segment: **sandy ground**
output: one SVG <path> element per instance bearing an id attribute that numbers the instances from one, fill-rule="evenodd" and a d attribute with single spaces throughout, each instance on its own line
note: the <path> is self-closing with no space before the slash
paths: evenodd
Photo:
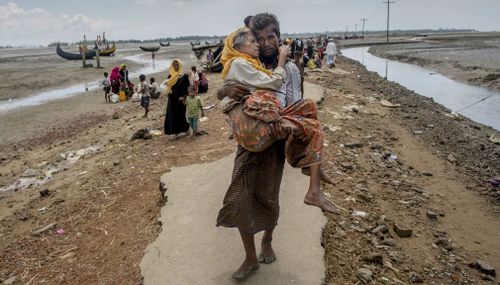
<path id="1" fill-rule="evenodd" d="M 424 38 L 420 38 L 414 44 L 388 45 L 372 46 L 369 51 L 375 55 L 395 60 L 416 64 L 427 67 L 456 80 L 463 82 L 493 88 L 500 91 L 500 33 L 473 33 L 462 35 L 432 35 Z"/>
<path id="2" fill-rule="evenodd" d="M 327 216 L 328 221 L 323 231 L 326 284 L 361 284 L 360 278 L 371 278 L 373 284 L 407 284 L 422 278 L 424 284 L 492 284 L 488 276 L 467 265 L 481 258 L 498 270 L 500 266 L 499 221 L 499 189 L 488 185 L 485 180 L 500 175 L 500 147 L 487 139 L 498 132 L 464 118 L 454 119 L 446 115 L 449 110 L 398 85 L 384 80 L 350 60 L 339 58 L 338 68 L 333 71 L 308 71 L 306 80 L 324 87 L 326 91 L 319 113 L 328 141 L 324 156 L 325 169 L 336 181 L 334 186 L 324 185 L 324 190 L 348 212 L 339 217 Z M 209 134 L 196 139 L 186 138 L 170 141 L 164 136 L 153 136 L 152 140 L 130 140 L 135 131 L 146 127 L 162 128 L 165 98 L 153 101 L 150 118 L 141 118 L 143 111 L 135 102 L 106 105 L 98 91 L 35 107 L 24 108 L 1 116 L 0 185 L 9 185 L 22 177 L 37 177 L 49 167 L 65 161 L 59 154 L 97 144 L 101 149 L 96 153 L 90 153 L 56 173 L 42 186 L 34 186 L 26 190 L 0 193 L 0 282 L 15 276 L 17 284 L 137 284 L 142 281 L 139 265 L 147 246 L 157 237 L 161 227 L 158 221 L 161 207 L 159 185 L 160 176 L 173 167 L 215 161 L 232 153 L 235 148 L 220 110 L 214 108 L 207 111 L 208 121 L 202 122 L 201 128 Z M 215 89 L 222 83 L 217 75 L 209 75 L 211 91 L 203 96 L 205 106 L 216 102 Z M 410 238 L 400 238 L 393 230 L 394 223 L 410 228 L 414 231 Z M 380 104 L 381 98 L 402 105 L 389 109 Z M 38 192 L 48 188 L 48 194 L 42 197 Z M 44 232 L 33 234 L 46 226 L 51 226 Z"/>

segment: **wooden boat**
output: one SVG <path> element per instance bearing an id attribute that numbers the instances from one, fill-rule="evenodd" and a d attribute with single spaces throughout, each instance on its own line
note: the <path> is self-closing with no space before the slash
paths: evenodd
<path id="1" fill-rule="evenodd" d="M 217 44 L 211 44 L 202 46 L 192 47 L 192 49 L 196 56 L 200 64 L 206 72 L 222 72 L 223 66 L 220 60 L 221 54 L 225 44 L 215 43 Z M 213 49 L 214 58 L 214 62 L 210 65 L 206 60 L 206 53 L 209 49 Z"/>
<path id="2" fill-rule="evenodd" d="M 56 51 L 57 54 L 61 57 L 68 60 L 82 60 L 82 56 L 81 53 L 70 53 L 63 50 L 61 48 L 59 44 L 57 44 Z M 87 51 L 85 54 L 85 58 L 87 59 L 91 59 L 95 57 L 96 55 L 95 49 L 90 51 Z"/>
<path id="3" fill-rule="evenodd" d="M 223 69 L 223 65 L 219 60 L 218 62 L 214 62 L 213 64 L 209 66 L 209 65 L 204 66 L 204 70 L 208 72 L 221 72 Z"/>
<path id="4" fill-rule="evenodd" d="M 220 47 L 218 43 L 214 43 L 216 44 L 212 44 L 201 46 L 193 46 L 192 49 L 195 54 L 196 55 L 198 59 L 202 59 L 201 58 L 205 52 L 206 51 L 208 51 L 208 49 L 212 48 L 212 49 Z M 215 55 L 214 53 L 214 57 L 215 59 Z"/>
<path id="5" fill-rule="evenodd" d="M 146 47 L 140 46 L 140 49 L 147 52 L 155 52 L 159 50 L 161 48 L 159 47 Z"/>
<path id="6" fill-rule="evenodd" d="M 103 49 L 99 51 L 99 56 L 109 56 L 113 55 L 116 50 L 116 47 L 114 42 L 112 46 L 112 47 L 108 49 Z M 94 49 L 97 50 L 98 48 L 97 43 L 95 43 Z"/>
<path id="7" fill-rule="evenodd" d="M 160 46 L 164 46 L 165 47 L 170 46 L 170 42 L 168 42 L 165 44 L 160 41 L 159 42 Z"/>

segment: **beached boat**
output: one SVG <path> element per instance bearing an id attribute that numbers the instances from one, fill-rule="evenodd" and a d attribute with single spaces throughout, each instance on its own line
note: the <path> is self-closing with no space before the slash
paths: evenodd
<path id="1" fill-rule="evenodd" d="M 223 68 L 220 58 L 225 44 L 217 43 L 216 44 L 212 44 L 201 46 L 193 46 L 192 49 L 196 56 L 200 64 L 206 72 L 221 72 Z M 214 62 L 211 64 L 206 61 L 206 54 L 209 49 L 213 49 Z"/>
<path id="2" fill-rule="evenodd" d="M 111 48 L 99 50 L 99 56 L 109 56 L 113 55 L 116 50 L 116 47 L 114 43 L 113 44 Z M 94 49 L 97 50 L 98 50 L 98 47 L 96 42 L 95 45 Z"/>
<path id="3" fill-rule="evenodd" d="M 198 40 L 199 41 L 191 42 L 190 43 L 192 47 L 196 46 L 201 45 L 201 42 Z"/>
<path id="4" fill-rule="evenodd" d="M 146 47 L 140 46 L 140 49 L 147 52 L 155 52 L 159 50 L 161 48 L 159 47 Z"/>
<path id="5" fill-rule="evenodd" d="M 56 48 L 56 51 L 59 56 L 65 59 L 70 60 L 82 60 L 82 56 L 81 53 L 70 53 L 65 51 L 61 49 L 60 45 L 58 44 Z M 95 57 L 97 55 L 96 54 L 95 50 L 92 50 L 85 53 L 85 58 L 87 59 L 91 59 Z"/>
<path id="6" fill-rule="evenodd" d="M 168 42 L 165 44 L 160 41 L 159 42 L 160 46 L 166 47 L 170 46 L 170 42 Z"/>

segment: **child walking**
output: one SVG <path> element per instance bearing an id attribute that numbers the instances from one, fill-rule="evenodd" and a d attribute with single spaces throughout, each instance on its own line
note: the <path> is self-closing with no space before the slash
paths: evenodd
<path id="1" fill-rule="evenodd" d="M 204 112 L 200 97 L 196 95 L 194 86 L 188 86 L 188 96 L 184 102 L 186 105 L 188 120 L 190 126 L 192 130 L 192 138 L 198 134 L 198 123 L 200 116 L 204 118 Z"/>
<path id="2" fill-rule="evenodd" d="M 145 110 L 144 118 L 148 116 L 149 105 L 150 103 L 150 98 L 148 85 L 146 81 L 146 76 L 142 73 L 139 77 L 140 82 L 138 88 L 139 94 L 141 94 L 141 100 L 140 104 Z"/>
<path id="3" fill-rule="evenodd" d="M 108 77 L 108 73 L 106 72 L 104 72 L 104 78 L 100 83 L 101 86 L 103 86 L 103 90 L 105 94 L 104 93 L 106 103 L 111 102 L 109 96 L 109 94 L 111 90 L 111 83 Z"/>
<path id="4" fill-rule="evenodd" d="M 284 68 L 289 50 L 288 46 L 279 47 L 278 67 L 273 72 L 265 69 L 259 60 L 259 46 L 252 32 L 247 27 L 243 27 L 227 36 L 221 60 L 224 65 L 222 76 L 225 81 L 235 81 L 248 86 L 252 93 L 246 96 L 240 101 L 236 101 L 227 97 L 223 100 L 224 112 L 228 115 L 233 134 L 239 145 L 250 151 L 259 152 L 265 150 L 275 142 L 274 138 L 270 135 L 271 125 L 279 125 L 289 134 L 286 139 L 285 156 L 290 165 L 296 168 L 301 168 L 303 173 L 310 176 L 310 185 L 303 202 L 318 207 L 325 211 L 338 214 L 339 210 L 333 203 L 329 201 L 320 189 L 320 180 L 331 183 L 330 178 L 321 170 L 321 157 L 324 141 L 324 136 L 317 115 L 317 106 L 311 99 L 301 100 L 286 108 L 282 107 L 274 92 L 278 92 L 286 76 Z"/>

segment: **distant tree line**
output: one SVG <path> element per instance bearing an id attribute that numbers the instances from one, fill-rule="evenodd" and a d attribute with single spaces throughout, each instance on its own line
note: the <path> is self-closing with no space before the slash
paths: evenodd
<path id="1" fill-rule="evenodd" d="M 163 41 L 161 42 L 190 41 L 207 41 L 211 42 L 218 41 L 225 38 L 225 35 L 222 36 L 218 35 L 209 36 L 195 35 L 187 35 L 189 36 L 171 37 L 141 40 L 136 39 L 116 40 L 109 40 L 109 42 L 122 43 L 149 43 Z M 477 30 L 469 29 L 439 28 L 441 29 L 432 29 L 394 30 L 390 30 L 391 35 L 399 35 L 437 33 L 452 33 L 477 32 Z M 342 31 L 331 31 L 308 33 L 282 33 L 283 38 L 289 37 L 293 38 L 302 37 L 307 37 L 323 35 L 327 35 L 331 36 L 335 35 L 354 34 L 361 34 L 361 31 L 354 32 L 352 31 Z M 386 34 L 386 30 L 368 30 L 363 32 L 366 35 Z M 10 44 L 4 46 L 0 46 L 0 49 L 13 48 Z M 47 47 L 55 47 L 58 42 L 51 42 Z M 64 42 L 59 42 L 60 46 L 67 46 L 71 43 Z M 74 42 L 70 45 L 77 45 L 81 43 L 81 41 Z M 93 40 L 87 40 L 87 44 L 93 44 Z"/>
<path id="2" fill-rule="evenodd" d="M 67 46 L 70 44 L 66 42 L 53 42 L 49 44 L 48 43 L 48 47 L 53 47 L 57 46 L 58 43 L 60 46 Z"/>

